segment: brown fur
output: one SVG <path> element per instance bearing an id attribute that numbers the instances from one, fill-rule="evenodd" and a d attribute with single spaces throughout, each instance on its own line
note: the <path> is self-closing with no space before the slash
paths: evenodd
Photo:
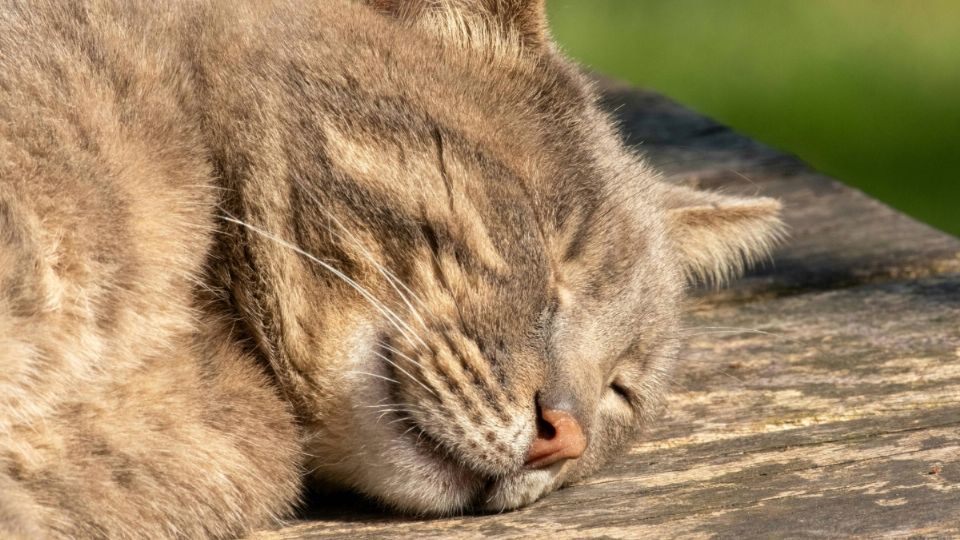
<path id="1" fill-rule="evenodd" d="M 586 79 L 553 49 L 541 0 L 368 0 L 163 3 L 99 0 L 83 4 L 3 0 L 0 14 L 0 363 L 0 535 L 72 537 L 235 536 L 286 517 L 298 499 L 304 469 L 320 482 L 355 489 L 403 511 L 440 514 L 477 508 L 512 509 L 595 470 L 632 439 L 657 411 L 677 349 L 677 319 L 685 279 L 725 279 L 765 252 L 779 229 L 777 202 L 692 192 L 664 184 L 620 143 Z M 585 456 L 540 471 L 522 468 L 536 425 L 536 404 L 572 411 L 590 441 Z"/>

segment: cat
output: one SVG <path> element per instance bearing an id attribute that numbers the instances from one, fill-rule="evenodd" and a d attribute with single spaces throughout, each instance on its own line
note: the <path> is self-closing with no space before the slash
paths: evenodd
<path id="1" fill-rule="evenodd" d="M 356 491 L 400 512 L 428 515 L 516 509 L 587 475 L 619 454 L 658 413 L 679 348 L 678 320 L 688 282 L 723 282 L 768 253 L 783 231 L 777 200 L 728 196 L 669 185 L 621 142 L 588 77 L 559 51 L 549 34 L 543 0 L 198 0 L 158 3 L 139 0 L 1 0 L 0 22 L 0 537 L 232 537 L 282 522 L 297 507 L 305 481 Z"/>

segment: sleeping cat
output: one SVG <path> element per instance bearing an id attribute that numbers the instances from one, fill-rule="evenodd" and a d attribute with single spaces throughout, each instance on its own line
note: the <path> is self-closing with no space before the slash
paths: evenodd
<path id="1" fill-rule="evenodd" d="M 668 185 L 622 145 L 587 79 L 557 51 L 546 28 L 543 0 L 198 0 L 177 2 L 0 0 L 0 537 L 230 537 L 275 524 L 295 508 L 305 479 L 362 493 L 400 511 L 429 515 L 516 508 L 589 474 L 622 450 L 657 413 L 678 348 L 678 316 L 686 282 L 723 281 L 766 252 L 780 232 L 777 201 L 698 192 Z"/>

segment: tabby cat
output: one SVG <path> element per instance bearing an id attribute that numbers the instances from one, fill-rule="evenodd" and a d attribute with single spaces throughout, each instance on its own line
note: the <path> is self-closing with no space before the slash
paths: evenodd
<path id="1" fill-rule="evenodd" d="M 548 34 L 543 0 L 88 0 L 0 0 L 0 537 L 232 537 L 290 517 L 307 479 L 367 495 L 398 511 L 427 515 L 513 509 L 589 474 L 623 449 L 657 412 L 678 347 L 678 315 L 686 282 L 723 281 L 766 252 L 781 230 L 776 200 L 724 196 L 667 185 L 621 143 L 590 82 L 557 51 Z"/>

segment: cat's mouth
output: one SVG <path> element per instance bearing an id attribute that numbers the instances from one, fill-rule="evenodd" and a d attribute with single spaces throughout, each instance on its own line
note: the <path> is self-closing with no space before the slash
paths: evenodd
<path id="1" fill-rule="evenodd" d="M 476 485 L 491 482 L 496 478 L 485 474 L 472 468 L 468 465 L 439 439 L 431 434 L 430 431 L 417 422 L 412 416 L 399 413 L 393 413 L 395 417 L 389 421 L 395 424 L 400 438 L 420 455 L 429 460 L 438 462 L 445 468 L 453 468 L 461 471 L 464 481 L 463 489 L 476 489 Z"/>
<path id="2" fill-rule="evenodd" d="M 389 422 L 395 427 L 396 435 L 405 445 L 413 449 L 425 462 L 434 466 L 437 472 L 442 472 L 445 481 L 452 483 L 447 488 L 452 488 L 461 495 L 463 503 L 456 510 L 477 513 L 499 512 L 514 509 L 532 503 L 553 489 L 559 481 L 559 467 L 540 469 L 520 468 L 510 473 L 495 475 L 471 467 L 468 461 L 458 455 L 411 416 L 395 412 Z"/>
<path id="3" fill-rule="evenodd" d="M 351 374 L 336 391 L 344 398 L 342 411 L 349 411 L 335 423 L 318 424 L 308 451 L 318 458 L 307 460 L 318 481 L 352 488 L 405 513 L 436 516 L 468 512 L 505 511 L 531 503 L 553 489 L 560 475 L 559 467 L 532 470 L 524 466 L 536 430 L 534 406 L 528 410 L 499 399 L 478 404 L 478 396 L 483 395 L 485 387 L 445 385 L 440 373 L 425 369 L 431 364 L 367 329 L 358 333 L 351 354 Z M 493 398 L 506 394 L 497 388 L 489 388 Z M 384 354 L 398 350 L 398 357 Z M 413 370 L 419 360 L 422 370 Z"/>
<path id="4" fill-rule="evenodd" d="M 402 439 L 424 457 L 441 462 L 445 465 L 463 469 L 465 477 L 469 476 L 474 480 L 484 480 L 484 475 L 473 470 L 464 464 L 440 441 L 434 437 L 412 417 L 408 415 L 394 413 L 396 417 L 391 422 L 395 423 Z"/>

